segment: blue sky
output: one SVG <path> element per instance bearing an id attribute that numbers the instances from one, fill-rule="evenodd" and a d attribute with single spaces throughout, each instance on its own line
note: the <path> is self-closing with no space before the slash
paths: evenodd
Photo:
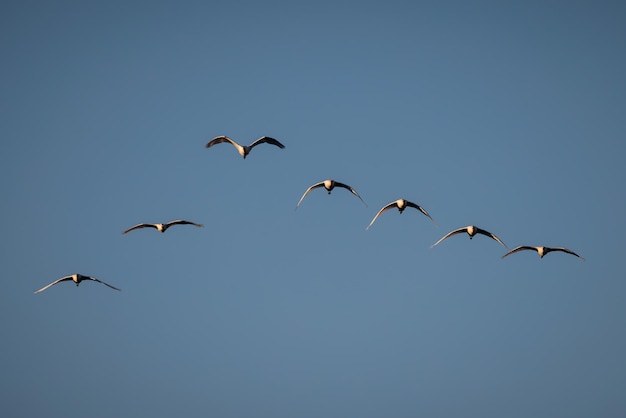
<path id="1" fill-rule="evenodd" d="M 283 2 L 60 2 L 4 2 L 0 7 L 0 189 L 2 193 L 4 290 L 0 295 L 2 344 L 0 407 L 6 416 L 50 416 L 389 417 L 553 417 L 624 416 L 626 409 L 625 265 L 621 253 L 626 220 L 624 145 L 626 8 L 618 2 Z M 431 250 L 430 245 L 450 230 L 471 224 L 493 231 L 509 245 L 566 246 L 584 256 L 585 262 L 566 254 L 519 253 L 502 260 L 505 248 L 485 237 L 454 236 Z M 246 145 L 264 134 L 279 139 L 287 148 L 259 145 L 244 161 L 228 143 L 207 150 L 204 145 L 216 135 L 227 135 Z M 439 225 L 413 210 L 385 212 L 367 232 L 365 228 L 381 206 L 402 197 L 424 206 Z M 33 290 L 73 272 L 91 275 L 123 289 L 118 293 L 96 283 L 60 284 L 34 296 Z M 295 205 L 307 187 L 328 177 L 354 186 L 369 207 L 345 190 L 314 190 L 294 212 Z M 206 227 L 179 226 L 160 234 L 152 229 L 120 233 L 139 222 L 163 222 L 183 217 Z"/>

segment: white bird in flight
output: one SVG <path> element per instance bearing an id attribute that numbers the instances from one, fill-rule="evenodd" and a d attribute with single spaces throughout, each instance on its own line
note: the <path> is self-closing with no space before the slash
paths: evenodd
<path id="1" fill-rule="evenodd" d="M 65 281 L 73 281 L 77 286 L 84 280 L 89 280 L 101 283 L 115 290 L 120 291 L 122 289 L 117 288 L 102 281 L 96 278 L 79 274 L 75 274 L 63 277 L 49 284 L 34 292 L 35 294 L 41 292 L 58 283 Z"/>
<path id="2" fill-rule="evenodd" d="M 508 249 L 508 248 L 496 235 L 485 230 L 472 225 L 454 230 L 450 232 L 444 236 L 431 246 L 431 248 L 437 245 L 444 240 L 449 237 L 464 232 L 468 234 L 471 240 L 476 234 L 481 234 L 491 238 L 498 242 Z"/>
<path id="3" fill-rule="evenodd" d="M 271 144 L 277 146 L 282 149 L 286 147 L 277 140 L 268 136 L 264 136 L 258 139 L 248 146 L 243 146 L 239 144 L 230 138 L 226 136 L 217 136 L 210 141 L 206 144 L 206 148 L 210 148 L 211 146 L 225 142 L 231 143 L 238 151 L 241 156 L 245 159 L 251 151 L 253 147 L 260 144 L 265 143 Z"/>
<path id="4" fill-rule="evenodd" d="M 311 191 L 317 188 L 324 187 L 327 191 L 330 196 L 332 190 L 336 187 L 341 187 L 346 189 L 359 198 L 366 207 L 368 207 L 361 197 L 357 192 L 357 191 L 350 186 L 346 184 L 338 182 L 333 180 L 328 179 L 321 182 L 315 184 L 309 187 L 304 193 L 297 204 L 296 209 L 297 209 L 303 200 L 307 195 Z"/>
<path id="5" fill-rule="evenodd" d="M 195 223 L 190 221 L 182 220 L 176 220 L 163 224 L 159 224 L 161 223 L 156 224 L 142 223 L 129 228 L 121 233 L 124 234 L 134 230 L 148 227 L 157 229 L 159 232 L 163 233 L 170 227 L 174 225 L 185 225 L 190 224 L 199 227 L 203 227 L 203 225 Z"/>
<path id="6" fill-rule="evenodd" d="M 399 211 L 401 215 L 407 207 L 412 207 L 418 210 L 425 215 L 430 218 L 433 224 L 437 225 L 433 218 L 429 214 L 425 209 L 418 205 L 414 203 L 404 199 L 399 199 L 392 202 L 382 208 L 375 216 L 370 223 L 366 228 L 366 230 L 370 228 L 379 216 L 386 211 L 394 207 L 396 207 Z"/>
<path id="7" fill-rule="evenodd" d="M 575 256 L 584 261 L 584 258 L 572 251 L 566 248 L 562 247 L 556 247 L 534 246 L 518 246 L 505 254 L 501 257 L 504 258 L 511 254 L 521 251 L 526 250 L 531 250 L 536 251 L 542 259 L 547 253 L 555 251 L 559 251 L 567 253 Z"/>

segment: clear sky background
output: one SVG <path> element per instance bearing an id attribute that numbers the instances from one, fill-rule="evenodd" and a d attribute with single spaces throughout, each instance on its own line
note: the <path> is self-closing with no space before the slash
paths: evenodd
<path id="1" fill-rule="evenodd" d="M 626 10 L 622 2 L 403 2 L 146 2 L 10 1 L 0 4 L 0 166 L 3 286 L 0 296 L 0 410 L 3 416 L 124 417 L 150 416 L 277 417 L 622 417 L 626 415 L 626 268 L 622 244 L 625 233 Z M 449 231 L 472 223 L 495 233 L 511 248 L 518 245 L 566 246 L 584 256 L 585 261 L 560 252 L 544 257 L 526 251 L 501 259 L 506 249 L 486 237 L 453 236 L 431 250 L 430 245 Z M 228 135 L 246 145 L 264 134 L 281 140 L 285 150 L 262 144 L 244 161 L 230 144 L 203 147 L 216 135 Z M 439 226 L 414 210 L 385 212 L 368 231 L 364 229 L 381 206 L 402 197 L 426 207 Z M 182 218 L 205 224 L 204 229 L 180 225 L 163 234 L 145 229 L 122 235 L 122 230 L 141 222 L 163 222 Z M 73 272 L 92 275 L 123 289 L 119 293 L 97 283 L 62 283 L 34 296 L 33 290 Z M 368 207 L 344 189 L 312 191 L 296 212 L 295 205 L 308 186 L 328 178 L 348 183 L 360 193 Z"/>

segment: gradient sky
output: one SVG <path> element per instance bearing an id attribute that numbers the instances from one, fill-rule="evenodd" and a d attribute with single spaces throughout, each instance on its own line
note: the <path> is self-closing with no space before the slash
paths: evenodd
<path id="1" fill-rule="evenodd" d="M 620 2 L 234 2 L 8 1 L 0 4 L 0 186 L 4 224 L 1 253 L 4 281 L 1 297 L 0 413 L 13 417 L 172 417 L 558 417 L 626 417 L 626 325 L 624 239 L 625 233 L 626 7 Z M 506 249 L 484 236 L 455 235 L 431 250 L 430 245 L 450 230 L 471 224 L 490 230 L 509 245 L 566 246 L 584 256 L 585 261 L 560 252 L 544 257 L 525 251 L 501 260 Z M 227 135 L 246 145 L 264 134 L 279 139 L 287 148 L 259 145 L 244 161 L 228 143 L 207 150 L 204 145 L 216 135 Z M 367 232 L 365 228 L 381 206 L 402 197 L 426 207 L 438 226 L 413 209 L 386 212 Z M 181 218 L 203 223 L 204 229 L 180 225 L 163 234 L 145 229 L 122 235 L 122 230 L 141 222 L 163 222 Z M 368 207 L 344 189 L 313 191 L 294 212 L 295 205 L 306 188 L 329 177 L 350 184 L 361 194 Z M 97 283 L 62 283 L 34 296 L 33 290 L 73 272 L 91 275 L 123 289 L 119 293 Z"/>

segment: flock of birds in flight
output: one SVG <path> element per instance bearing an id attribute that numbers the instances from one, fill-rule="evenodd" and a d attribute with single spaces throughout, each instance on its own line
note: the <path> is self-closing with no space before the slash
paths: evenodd
<path id="1" fill-rule="evenodd" d="M 284 145 L 274 138 L 263 136 L 247 146 L 239 144 L 228 136 L 217 136 L 206 144 L 206 149 L 221 143 L 228 142 L 234 146 L 245 160 L 255 146 L 265 143 L 273 145 L 283 149 Z M 391 209 L 397 208 L 401 215 L 408 206 L 419 211 L 437 225 L 433 218 L 423 207 L 404 199 L 398 199 L 381 208 L 366 228 L 366 231 L 372 226 L 379 216 Z M 367 208 L 367 205 L 355 189 L 348 185 L 331 179 L 327 179 L 311 186 L 306 190 L 296 205 L 296 210 L 311 191 L 323 187 L 329 195 L 335 187 L 344 188 L 360 199 Z M 470 239 L 479 234 L 489 237 L 508 249 L 505 243 L 494 234 L 473 225 L 469 225 L 449 232 L 432 245 L 431 249 L 446 239 L 457 234 L 467 233 Z M 569 249 L 562 247 L 530 246 L 522 245 L 510 250 L 501 257 L 504 258 L 514 253 L 526 250 L 536 251 L 541 258 L 551 252 L 559 251 L 567 253 L 584 260 L 580 255 Z M 141 223 L 131 227 L 121 233 L 125 234 L 138 229 L 153 228 L 162 233 L 172 226 L 177 225 L 192 225 L 200 228 L 204 225 L 185 220 L 175 220 L 165 223 L 152 224 L 148 223 Z M 71 280 L 78 286 L 83 280 L 95 281 L 116 290 L 122 290 L 94 277 L 77 274 L 73 274 L 54 281 L 33 293 L 39 293 L 58 283 Z"/>

